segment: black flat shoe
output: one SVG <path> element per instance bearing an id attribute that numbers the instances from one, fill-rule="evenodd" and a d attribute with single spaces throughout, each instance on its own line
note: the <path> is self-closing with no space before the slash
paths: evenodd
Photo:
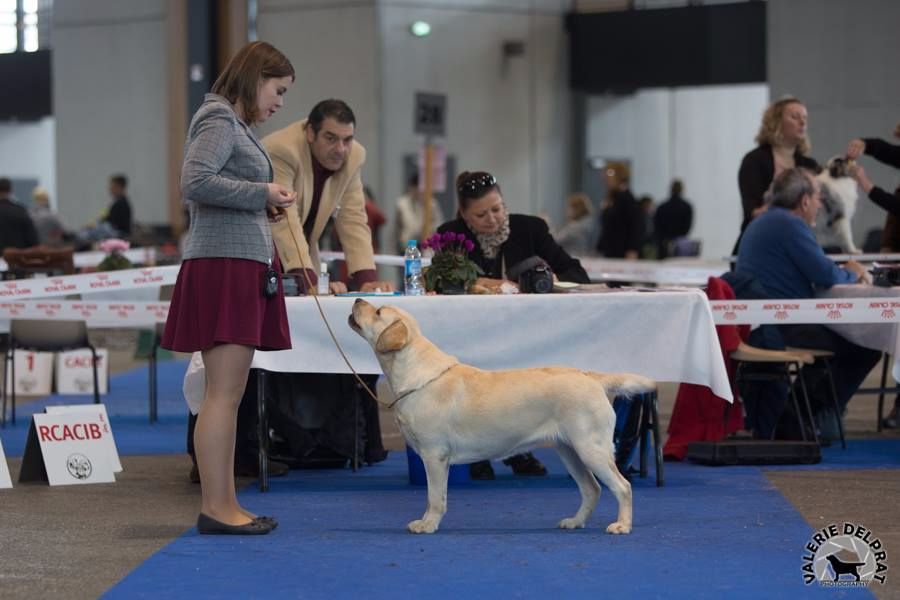
<path id="1" fill-rule="evenodd" d="M 254 518 L 254 521 L 269 525 L 273 530 L 278 527 L 278 523 L 275 518 L 267 516 L 258 516 Z"/>
<path id="2" fill-rule="evenodd" d="M 532 453 L 528 452 L 523 454 L 515 455 L 503 460 L 503 463 L 511 467 L 515 475 L 538 476 L 543 476 L 547 475 L 547 471 L 540 461 L 534 457 Z"/>
<path id="3" fill-rule="evenodd" d="M 470 464 L 470 478 L 473 480 L 493 480 L 496 478 L 490 461 L 479 461 Z"/>
<path id="4" fill-rule="evenodd" d="M 197 529 L 200 534 L 225 535 L 262 535 L 270 533 L 274 528 L 274 526 L 256 519 L 242 525 L 230 525 L 216 520 L 203 513 L 200 513 L 197 522 Z"/>
<path id="5" fill-rule="evenodd" d="M 894 407 L 890 413 L 884 418 L 882 422 L 883 428 L 892 429 L 900 428 L 900 407 Z"/>

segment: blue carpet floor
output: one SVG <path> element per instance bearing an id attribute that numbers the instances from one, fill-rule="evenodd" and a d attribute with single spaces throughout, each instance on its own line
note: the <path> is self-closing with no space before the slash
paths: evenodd
<path id="1" fill-rule="evenodd" d="M 261 597 L 322 598 L 585 598 L 608 597 L 672 598 L 869 596 L 868 591 L 825 589 L 801 583 L 801 554 L 812 529 L 765 477 L 761 469 L 748 467 L 712 468 L 686 464 L 666 464 L 667 487 L 655 488 L 652 478 L 634 480 L 635 528 L 630 536 L 609 536 L 603 530 L 616 517 L 615 499 L 606 491 L 586 530 L 564 531 L 555 528 L 556 521 L 575 512 L 579 494 L 552 450 L 537 451 L 552 473 L 549 478 L 523 479 L 501 474 L 498 480 L 451 488 L 448 495 L 449 508 L 438 533 L 421 537 L 406 532 L 405 523 L 423 514 L 426 489 L 407 484 L 405 457 L 393 452 L 389 460 L 354 474 L 348 471 L 293 471 L 285 478 L 273 480 L 266 495 L 251 487 L 241 492 L 241 502 L 258 513 L 278 516 L 281 526 L 268 536 L 237 539 L 198 535 L 193 529 L 158 552 L 108 592 L 106 598 L 158 597 L 175 598 Z"/>
<path id="2" fill-rule="evenodd" d="M 420 537 L 407 533 L 404 525 L 424 512 L 426 489 L 408 485 L 405 455 L 395 452 L 384 462 L 353 473 L 348 470 L 292 471 L 286 478 L 272 479 L 269 493 L 261 494 L 253 485 L 240 492 L 241 502 L 255 513 L 277 515 L 281 526 L 269 536 L 237 538 L 198 535 L 193 528 L 159 551 L 107 592 L 107 598 L 153 597 L 158 598 L 392 598 L 590 598 L 599 597 L 684 598 L 759 597 L 770 598 L 871 596 L 866 590 L 829 589 L 803 585 L 800 568 L 803 548 L 813 530 L 756 467 L 712 467 L 666 462 L 666 487 L 656 489 L 653 477 L 633 480 L 635 525 L 631 536 L 609 536 L 603 530 L 616 516 L 615 500 L 606 490 L 587 530 L 561 531 L 554 526 L 560 518 L 574 514 L 579 502 L 578 490 L 551 449 L 536 451 L 551 472 L 548 478 L 514 478 L 497 462 L 498 479 L 450 488 L 448 512 L 437 534 Z M 160 423 L 148 424 L 146 367 L 113 377 L 106 402 L 121 455 L 184 452 L 186 411 L 180 389 L 186 361 L 160 363 Z M 864 440 L 824 449 L 821 465 L 782 467 L 788 469 L 900 468 L 900 440 Z M 21 406 L 19 424 L 0 430 L 8 456 L 21 456 L 29 415 L 49 404 L 89 402 L 91 398 L 53 397 Z"/>

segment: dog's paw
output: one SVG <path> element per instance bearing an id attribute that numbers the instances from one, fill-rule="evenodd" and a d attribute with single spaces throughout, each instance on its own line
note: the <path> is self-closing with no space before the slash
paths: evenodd
<path id="1" fill-rule="evenodd" d="M 558 523 L 558 527 L 562 529 L 577 529 L 585 527 L 585 521 L 572 518 L 565 518 Z"/>
<path id="2" fill-rule="evenodd" d="M 619 535 L 629 534 L 631 530 L 631 525 L 620 522 L 614 522 L 607 527 L 606 532 L 610 534 Z"/>
<path id="3" fill-rule="evenodd" d="M 438 528 L 437 524 L 423 519 L 419 519 L 411 522 L 406 526 L 411 533 L 434 533 Z"/>

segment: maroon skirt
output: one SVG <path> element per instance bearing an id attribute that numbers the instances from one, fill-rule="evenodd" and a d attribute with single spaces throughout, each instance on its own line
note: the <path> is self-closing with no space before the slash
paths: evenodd
<path id="1" fill-rule="evenodd" d="M 233 258 L 200 258 L 186 260 L 181 265 L 175 286 L 161 343 L 162 348 L 180 352 L 190 352 L 206 350 L 220 344 L 239 344 L 265 351 L 291 349 L 291 343 L 282 285 L 279 277 L 277 294 L 270 298 L 264 297 L 263 288 L 266 265 L 252 260 Z M 276 252 L 274 270 L 280 274 L 281 266 Z"/>

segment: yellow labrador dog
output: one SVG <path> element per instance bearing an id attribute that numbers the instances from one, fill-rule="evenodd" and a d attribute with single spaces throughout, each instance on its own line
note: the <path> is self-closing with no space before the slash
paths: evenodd
<path id="1" fill-rule="evenodd" d="M 549 442 L 555 444 L 563 462 L 577 484 L 583 500 L 576 514 L 559 522 L 560 529 L 583 528 L 599 499 L 600 487 L 595 476 L 612 491 L 618 503 L 618 519 L 607 527 L 608 534 L 628 534 L 632 527 L 632 493 L 630 484 L 619 472 L 614 461 L 613 438 L 615 419 L 608 393 L 636 393 L 656 389 L 653 380 L 629 374 L 600 374 L 569 368 L 546 368 L 505 371 L 486 371 L 462 364 L 454 357 L 443 352 L 422 335 L 416 320 L 407 312 L 392 306 L 377 307 L 357 298 L 348 325 L 371 345 L 395 395 L 395 417 L 406 441 L 424 461 L 428 485 L 428 507 L 422 518 L 407 524 L 412 533 L 432 533 L 436 531 L 445 512 L 449 465 L 510 456 Z"/>

